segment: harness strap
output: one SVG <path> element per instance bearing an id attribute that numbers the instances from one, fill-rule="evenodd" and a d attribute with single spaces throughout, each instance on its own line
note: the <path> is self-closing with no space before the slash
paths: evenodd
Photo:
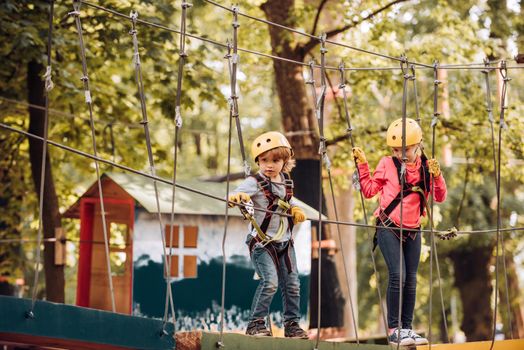
<path id="1" fill-rule="evenodd" d="M 284 177 L 284 182 L 286 193 L 284 199 L 282 199 L 275 195 L 272 190 L 272 182 L 265 178 L 259 173 L 254 175 L 268 202 L 268 204 L 264 218 L 260 226 L 260 232 L 257 228 L 257 226 L 253 225 L 263 240 L 267 240 L 268 236 L 265 234 L 269 225 L 274 212 L 279 208 L 283 209 L 283 213 L 288 213 L 291 207 L 289 202 L 293 195 L 293 181 L 287 173 L 282 173 Z M 277 240 L 281 238 L 284 234 L 284 230 L 283 219 L 281 218 L 280 224 L 276 234 L 272 239 Z M 288 226 L 291 232 L 294 224 L 291 217 L 287 217 L 288 221 Z"/>
<path id="2" fill-rule="evenodd" d="M 249 248 L 250 256 L 252 257 L 253 252 L 255 248 L 256 243 L 262 243 L 264 248 L 268 253 L 272 259 L 278 271 L 280 264 L 280 257 L 285 255 L 285 262 L 288 273 L 292 273 L 292 267 L 289 247 L 295 245 L 292 239 L 289 240 L 287 245 L 285 249 L 280 252 L 278 252 L 273 241 L 263 241 L 258 235 L 253 237 L 249 243 Z"/>
<path id="3" fill-rule="evenodd" d="M 423 152 L 421 156 L 420 179 L 415 185 L 405 182 L 404 180 L 404 185 L 397 195 L 384 210 L 380 210 L 377 220 L 377 227 L 380 222 L 386 227 L 396 224 L 388 217 L 391 213 L 400 203 L 402 197 L 404 198 L 410 194 L 417 193 L 420 199 L 420 215 L 423 215 L 426 207 L 425 203 L 426 203 L 425 193 L 429 192 L 430 186 L 429 180 L 430 178 L 429 170 L 427 166 L 427 158 Z M 403 182 L 401 180 L 402 174 L 401 170 L 402 168 L 402 164 L 398 158 L 392 156 L 392 159 L 396 168 L 398 177 L 399 184 Z M 373 240 L 373 251 L 375 250 L 378 243 L 377 238 L 377 233 L 376 230 Z"/>

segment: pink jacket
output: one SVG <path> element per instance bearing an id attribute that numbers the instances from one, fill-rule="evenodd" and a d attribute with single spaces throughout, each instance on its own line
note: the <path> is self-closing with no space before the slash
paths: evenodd
<path id="1" fill-rule="evenodd" d="M 365 198 L 371 198 L 380 192 L 379 207 L 375 210 L 374 215 L 378 217 L 380 209 L 384 210 L 397 195 L 400 191 L 400 185 L 396 168 L 391 156 L 386 156 L 380 160 L 372 177 L 371 176 L 368 163 L 359 164 L 361 190 Z M 407 228 L 418 228 L 420 225 L 420 196 L 416 194 L 411 194 L 403 198 L 403 226 Z M 406 164 L 406 182 L 414 184 L 420 181 L 420 176 L 421 158 L 417 157 L 415 163 L 410 163 Z M 447 190 L 445 181 L 442 174 L 434 179 L 434 185 L 435 191 L 434 198 L 436 202 L 443 202 L 446 198 Z M 400 226 L 400 203 L 391 213 L 389 216 L 394 223 Z M 426 200 L 430 194 L 426 193 Z"/>

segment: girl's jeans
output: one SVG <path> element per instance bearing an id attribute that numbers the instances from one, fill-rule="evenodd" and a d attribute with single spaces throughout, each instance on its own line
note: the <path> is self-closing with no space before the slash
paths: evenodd
<path id="1" fill-rule="evenodd" d="M 384 227 L 378 227 L 377 233 L 378 243 L 379 246 L 388 268 L 389 276 L 387 291 L 387 320 L 389 328 L 398 328 L 400 281 L 400 241 L 393 232 Z M 401 328 L 411 329 L 416 296 L 417 273 L 421 250 L 421 236 L 419 232 L 415 239 L 407 238 L 403 244 L 402 275 L 403 289 L 402 294 Z"/>
<path id="2" fill-rule="evenodd" d="M 284 322 L 294 321 L 298 322 L 300 319 L 300 285 L 294 248 L 291 244 L 289 249 L 292 271 L 288 274 L 285 258 L 285 254 L 279 257 L 279 268 L 277 269 L 273 260 L 265 248 L 263 248 L 261 243 L 256 243 L 251 257 L 256 272 L 261 279 L 255 293 L 251 307 L 250 320 L 263 319 L 268 315 L 271 301 L 279 286 L 281 290 L 284 311 L 283 316 Z M 278 253 L 282 252 L 290 242 L 288 241 L 280 243 L 273 243 Z M 248 236 L 246 244 L 252 239 L 252 236 Z"/>

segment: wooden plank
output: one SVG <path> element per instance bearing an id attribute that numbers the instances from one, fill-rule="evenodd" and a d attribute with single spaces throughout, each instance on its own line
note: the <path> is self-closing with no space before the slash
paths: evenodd
<path id="1" fill-rule="evenodd" d="M 37 301 L 34 308 L 34 318 L 25 317 L 31 306 L 31 300 L 4 296 L 0 296 L 0 341 L 23 342 L 34 345 L 59 347 L 73 349 L 168 349 L 174 349 L 173 324 L 166 324 L 167 335 L 162 335 L 163 322 L 158 320 L 126 315 L 74 306 L 41 301 Z"/>
<path id="2" fill-rule="evenodd" d="M 223 342 L 225 349 L 232 350 L 279 350 L 283 349 L 290 350 L 310 350 L 314 348 L 315 344 L 314 340 L 293 339 L 274 337 L 259 337 L 247 336 L 242 334 L 224 333 Z M 363 344 L 358 344 L 343 343 L 320 341 L 318 350 L 390 350 L 389 345 Z M 219 333 L 202 332 L 201 341 L 201 350 L 217 350 L 216 345 L 219 339 Z"/>
<path id="3" fill-rule="evenodd" d="M 459 344 L 432 344 L 431 349 L 434 350 L 489 350 L 491 345 L 491 341 L 479 341 L 477 342 L 471 342 Z M 493 350 L 520 350 L 524 349 L 524 339 L 517 339 L 513 340 L 505 340 L 495 341 L 494 344 Z M 429 350 L 429 346 L 428 345 L 424 346 L 419 346 L 415 349 L 420 350 Z"/>

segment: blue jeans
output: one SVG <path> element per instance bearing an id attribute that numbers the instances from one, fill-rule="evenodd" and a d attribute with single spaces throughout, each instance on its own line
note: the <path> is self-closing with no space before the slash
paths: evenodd
<path id="1" fill-rule="evenodd" d="M 268 251 L 264 249 L 261 243 L 256 243 L 253 250 L 251 257 L 256 272 L 260 278 L 260 281 L 253 298 L 250 315 L 250 321 L 264 318 L 268 315 L 271 302 L 279 286 L 281 290 L 284 311 L 283 316 L 284 322 L 294 321 L 298 322 L 300 319 L 300 284 L 294 247 L 290 244 L 289 249 L 289 255 L 291 262 L 291 272 L 288 272 L 284 254 L 279 257 L 279 265 L 278 269 Z M 280 243 L 273 243 L 278 253 L 283 252 L 291 242 L 287 241 Z M 252 239 L 252 236 L 248 236 L 246 244 Z"/>
<path id="2" fill-rule="evenodd" d="M 400 260 L 399 256 L 400 250 L 400 241 L 392 231 L 384 227 L 379 227 L 377 231 L 378 244 L 388 268 L 389 277 L 387 291 L 387 320 L 389 329 L 398 327 L 400 282 Z M 421 238 L 419 232 L 414 240 L 408 237 L 404 243 L 403 241 L 402 280 L 403 286 L 402 295 L 401 328 L 411 329 L 416 296 L 417 272 L 420 258 L 421 246 Z"/>

